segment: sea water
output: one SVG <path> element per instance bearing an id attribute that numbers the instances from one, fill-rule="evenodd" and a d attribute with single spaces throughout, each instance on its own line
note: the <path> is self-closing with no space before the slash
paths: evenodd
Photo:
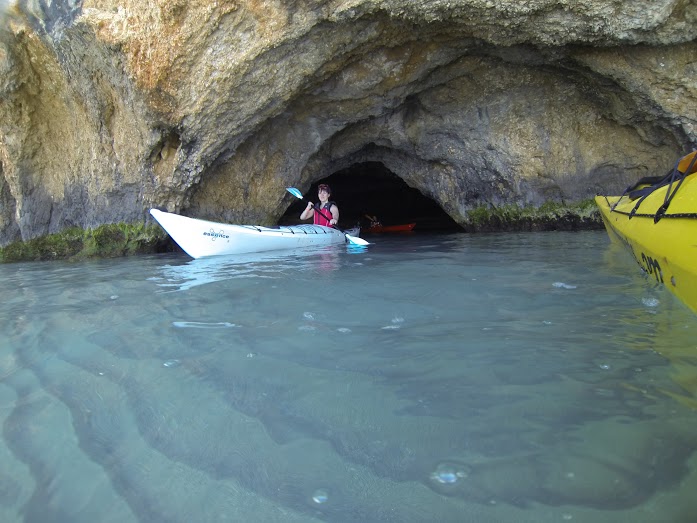
<path id="1" fill-rule="evenodd" d="M 96 261 L 9 264 L 0 266 L 0 464 L 0 521 L 65 522 L 535 522 L 692 522 L 697 509 L 697 316 L 643 273 L 627 254 L 611 245 L 604 231 L 573 233 L 406 235 L 372 237 L 370 246 L 192 260 L 181 253 Z"/>

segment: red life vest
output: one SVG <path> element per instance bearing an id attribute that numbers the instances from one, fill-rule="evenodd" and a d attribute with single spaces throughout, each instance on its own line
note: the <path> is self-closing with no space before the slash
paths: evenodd
<path id="1" fill-rule="evenodd" d="M 327 202 L 322 210 L 322 213 L 319 212 L 319 204 L 315 204 L 314 209 L 314 224 L 329 227 L 331 227 L 330 223 L 329 223 L 333 216 L 330 210 L 334 202 Z M 322 215 L 326 215 L 326 218 Z"/>

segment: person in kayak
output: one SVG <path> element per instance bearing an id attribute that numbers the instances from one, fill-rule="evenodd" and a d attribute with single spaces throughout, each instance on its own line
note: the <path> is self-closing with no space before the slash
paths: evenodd
<path id="1" fill-rule="evenodd" d="M 378 227 L 382 225 L 376 215 L 370 215 L 366 214 L 364 215 L 370 222 L 370 227 Z"/>
<path id="2" fill-rule="evenodd" d="M 331 188 L 325 184 L 318 185 L 318 193 L 319 203 L 314 204 L 310 202 L 301 214 L 299 219 L 304 220 L 314 216 L 314 224 L 332 227 L 338 223 L 339 217 L 339 210 L 335 202 L 328 200 L 331 196 Z"/>

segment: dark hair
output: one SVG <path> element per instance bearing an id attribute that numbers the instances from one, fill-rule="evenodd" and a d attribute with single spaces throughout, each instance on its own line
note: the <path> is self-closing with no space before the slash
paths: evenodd
<path id="1" fill-rule="evenodd" d="M 331 195 L 332 193 L 330 186 L 326 184 L 322 184 L 318 185 L 318 192 L 321 190 L 326 190 L 327 193 Z"/>

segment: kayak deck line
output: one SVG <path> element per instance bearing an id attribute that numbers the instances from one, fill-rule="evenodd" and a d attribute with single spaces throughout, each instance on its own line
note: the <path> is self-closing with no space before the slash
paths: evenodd
<path id="1" fill-rule="evenodd" d="M 630 220 L 632 217 L 643 218 L 650 218 L 654 219 L 656 216 L 660 216 L 656 213 L 651 214 L 641 213 L 635 213 L 633 214 L 630 212 L 614 209 L 610 209 L 610 213 L 616 213 L 621 215 L 630 216 Z M 678 213 L 674 214 L 668 214 L 660 215 L 661 219 L 675 218 L 692 219 L 697 219 L 697 213 Z"/>
<path id="2" fill-rule="evenodd" d="M 653 217 L 656 224 L 664 217 L 670 216 L 677 217 L 691 217 L 692 212 L 674 212 L 668 214 L 668 209 L 686 180 L 697 171 L 697 150 L 678 159 L 674 166 L 665 176 L 645 177 L 628 187 L 618 199 L 611 205 L 607 196 L 604 197 L 613 213 L 620 204 L 627 205 L 636 201 L 628 214 L 630 219 L 635 216 L 646 217 Z M 653 205 L 660 203 L 656 210 L 653 214 L 638 213 L 640 207 L 648 200 Z M 657 194 L 663 194 L 663 202 L 661 203 L 660 198 L 653 198 Z M 688 204 L 694 204 L 693 199 L 689 197 Z M 690 211 L 695 205 L 690 205 Z M 683 193 L 681 192 L 680 200 Z"/>
<path id="3" fill-rule="evenodd" d="M 317 230 L 314 225 L 302 224 L 294 226 L 287 226 L 269 227 L 254 225 L 236 225 L 236 227 L 241 227 L 251 229 L 262 233 L 279 231 L 282 232 L 286 232 L 292 234 L 332 234 L 325 230 Z M 334 229 L 342 232 L 340 229 Z"/>

